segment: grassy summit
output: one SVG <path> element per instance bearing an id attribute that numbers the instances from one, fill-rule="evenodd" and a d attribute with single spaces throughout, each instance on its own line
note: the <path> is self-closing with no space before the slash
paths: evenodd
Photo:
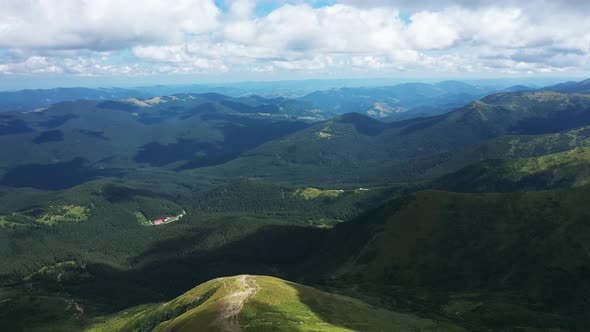
<path id="1" fill-rule="evenodd" d="M 143 306 L 99 320 L 87 331 L 134 331 L 138 330 L 173 331 L 359 331 L 463 331 L 463 329 L 445 323 L 375 308 L 361 301 L 347 297 L 328 293 L 309 287 L 272 277 L 262 276 L 241 275 L 215 279 L 198 286 L 175 299 L 166 303 Z"/>

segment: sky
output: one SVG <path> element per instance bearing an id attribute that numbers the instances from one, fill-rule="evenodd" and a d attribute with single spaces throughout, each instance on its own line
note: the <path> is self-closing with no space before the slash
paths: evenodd
<path id="1" fill-rule="evenodd" d="M 131 85 L 329 78 L 393 77 L 412 79 L 514 77 L 590 77 L 590 0 L 530 0 L 526 1 L 434 0 L 415 1 L 397 0 L 310 0 L 306 1 L 254 0 L 154 0 L 132 1 L 110 0 L 0 0 L 0 89 L 77 85 Z"/>

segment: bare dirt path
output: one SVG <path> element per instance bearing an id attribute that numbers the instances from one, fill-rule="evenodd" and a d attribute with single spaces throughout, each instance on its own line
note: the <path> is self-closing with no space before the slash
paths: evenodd
<path id="1" fill-rule="evenodd" d="M 238 317 L 246 301 L 255 295 L 259 288 L 259 287 L 254 276 L 246 275 L 241 275 L 234 281 L 232 285 L 223 285 L 226 287 L 230 288 L 230 294 L 219 300 L 222 307 L 219 315 L 213 323 L 223 331 L 234 332 L 242 331 L 241 326 L 240 328 Z"/>
<path id="2" fill-rule="evenodd" d="M 61 299 L 68 304 L 67 309 L 73 309 L 75 312 L 74 317 L 78 318 L 84 314 L 84 308 L 71 297 L 66 291 L 62 284 L 61 285 L 62 280 L 63 272 L 60 272 L 57 277 L 57 280 L 60 287 L 64 293 L 67 297 L 63 298 L 63 296 Z"/>

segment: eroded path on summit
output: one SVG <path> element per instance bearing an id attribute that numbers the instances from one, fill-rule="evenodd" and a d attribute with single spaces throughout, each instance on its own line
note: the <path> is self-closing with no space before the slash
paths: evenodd
<path id="1" fill-rule="evenodd" d="M 240 326 L 238 317 L 246 301 L 254 296 L 258 292 L 259 287 L 254 276 L 246 275 L 240 275 L 229 286 L 224 281 L 224 287 L 229 288 L 230 294 L 220 299 L 221 309 L 217 319 L 211 324 L 220 328 L 221 330 L 231 332 L 237 332 L 242 331 Z"/>

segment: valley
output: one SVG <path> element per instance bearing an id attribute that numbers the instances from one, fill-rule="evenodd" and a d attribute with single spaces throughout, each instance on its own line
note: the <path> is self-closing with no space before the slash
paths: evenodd
<path id="1" fill-rule="evenodd" d="M 517 327 L 525 331 L 584 331 L 588 326 L 589 273 L 588 244 L 588 136 L 590 97 L 582 92 L 522 91 L 496 93 L 433 116 L 386 122 L 358 113 L 319 113 L 296 99 L 228 96 L 213 94 L 180 94 L 144 99 L 66 101 L 35 112 L 5 112 L 0 118 L 0 150 L 5 157 L 0 163 L 0 256 L 0 326 L 9 331 L 192 331 L 196 329 L 219 331 L 504 331 Z"/>

